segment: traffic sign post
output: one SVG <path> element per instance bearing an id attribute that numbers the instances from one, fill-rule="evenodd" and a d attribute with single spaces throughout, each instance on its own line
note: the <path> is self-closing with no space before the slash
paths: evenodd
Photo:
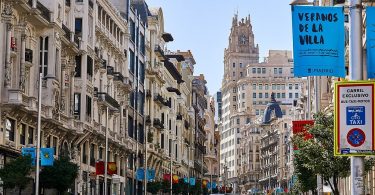
<path id="1" fill-rule="evenodd" d="M 344 82 L 337 82 L 335 85 L 335 147 L 334 155 L 338 156 L 360 156 L 375 155 L 374 116 L 374 110 L 375 106 L 374 97 L 375 82 L 367 81 L 348 81 Z"/>

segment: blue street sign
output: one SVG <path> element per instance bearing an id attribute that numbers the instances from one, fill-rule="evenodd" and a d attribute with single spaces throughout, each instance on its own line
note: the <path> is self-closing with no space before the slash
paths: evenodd
<path id="1" fill-rule="evenodd" d="M 365 116 L 365 106 L 348 106 L 346 109 L 346 116 L 347 114 L 346 123 L 348 125 L 365 125 L 366 123 Z"/>

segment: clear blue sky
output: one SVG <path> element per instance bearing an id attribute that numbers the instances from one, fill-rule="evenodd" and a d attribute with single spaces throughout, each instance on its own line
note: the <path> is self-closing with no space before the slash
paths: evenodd
<path id="1" fill-rule="evenodd" d="M 223 62 L 224 48 L 228 48 L 228 38 L 233 16 L 238 10 L 239 19 L 250 15 L 252 25 L 255 38 L 255 43 L 259 45 L 261 57 L 266 57 L 269 49 L 292 49 L 292 38 L 291 15 L 289 0 L 145 0 L 150 7 L 162 7 L 164 16 L 165 31 L 171 33 L 175 40 L 167 45 L 169 50 L 191 50 L 197 63 L 195 66 L 195 75 L 204 74 L 206 78 L 208 87 L 210 94 L 213 94 L 220 89 L 223 73 Z"/>

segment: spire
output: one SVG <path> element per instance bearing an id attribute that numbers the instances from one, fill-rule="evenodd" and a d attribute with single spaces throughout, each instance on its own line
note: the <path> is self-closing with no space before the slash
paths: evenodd
<path id="1" fill-rule="evenodd" d="M 236 26 L 238 22 L 238 9 L 237 12 L 234 16 L 232 22 L 232 26 Z"/>

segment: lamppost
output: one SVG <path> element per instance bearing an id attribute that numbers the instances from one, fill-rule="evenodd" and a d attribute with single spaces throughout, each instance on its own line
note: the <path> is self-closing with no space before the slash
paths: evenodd
<path id="1" fill-rule="evenodd" d="M 224 172 L 223 181 L 224 191 L 224 195 L 226 195 L 226 180 L 228 167 L 227 166 L 226 160 L 225 158 L 225 162 L 223 166 Z"/>
<path id="2" fill-rule="evenodd" d="M 190 146 L 189 144 L 185 142 L 184 145 L 186 145 L 188 150 L 187 154 L 188 158 L 187 163 L 188 163 L 188 167 L 187 165 L 188 169 L 188 192 L 187 194 L 189 195 L 190 193 Z"/>

